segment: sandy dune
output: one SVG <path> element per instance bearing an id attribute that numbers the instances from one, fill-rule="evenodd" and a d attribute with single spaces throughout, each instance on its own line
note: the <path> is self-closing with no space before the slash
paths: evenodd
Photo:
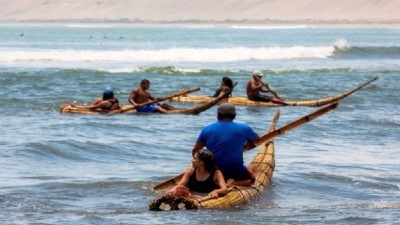
<path id="1" fill-rule="evenodd" d="M 291 22 L 301 21 L 318 22 L 366 23 L 370 22 L 379 23 L 400 23 L 400 0 L 17 0 L 13 1 L 7 0 L 0 0 L 0 21 L 100 21 L 123 21 L 166 22 L 177 21 L 194 22 L 198 21 L 209 22 L 248 21 L 260 21 L 269 20 Z"/>

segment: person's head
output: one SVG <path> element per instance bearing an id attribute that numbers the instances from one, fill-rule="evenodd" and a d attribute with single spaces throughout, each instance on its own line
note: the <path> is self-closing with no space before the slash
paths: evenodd
<path id="1" fill-rule="evenodd" d="M 150 81 L 146 79 L 142 79 L 144 80 L 141 80 L 140 85 L 141 88 L 145 90 L 147 90 L 150 86 Z"/>
<path id="2" fill-rule="evenodd" d="M 115 96 L 114 95 L 113 91 L 111 87 L 106 87 L 106 88 L 103 93 L 103 100 L 106 100 L 111 99 Z"/>
<path id="3" fill-rule="evenodd" d="M 253 72 L 252 75 L 255 76 L 257 76 L 260 80 L 262 78 L 263 74 L 261 73 L 262 72 L 257 70 Z"/>
<path id="4" fill-rule="evenodd" d="M 213 174 L 217 168 L 216 165 L 216 161 L 213 153 L 209 150 L 205 149 L 200 149 L 194 156 L 192 162 L 194 168 L 198 168 L 200 166 L 204 165 L 204 168 L 208 173 Z"/>
<path id="5" fill-rule="evenodd" d="M 236 115 L 236 111 L 234 105 L 233 105 L 230 103 L 224 103 L 220 105 L 217 110 L 217 116 L 218 120 L 231 120 L 231 121 L 235 119 Z"/>
<path id="6" fill-rule="evenodd" d="M 226 86 L 231 89 L 233 88 L 233 81 L 228 77 L 223 77 L 221 83 L 221 84 Z"/>

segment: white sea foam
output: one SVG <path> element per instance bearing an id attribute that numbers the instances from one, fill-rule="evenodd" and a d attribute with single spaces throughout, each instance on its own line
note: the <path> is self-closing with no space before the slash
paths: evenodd
<path id="1" fill-rule="evenodd" d="M 349 45 L 348 41 L 345 39 L 341 39 L 337 41 L 336 41 L 334 45 L 336 48 L 341 49 L 348 49 Z"/>
<path id="2" fill-rule="evenodd" d="M 302 46 L 282 47 L 272 47 L 250 48 L 245 47 L 225 48 L 218 48 L 214 49 L 208 48 L 174 48 L 155 50 L 115 50 L 111 51 L 101 50 L 63 50 L 49 49 L 51 50 L 41 49 L 11 50 L 10 49 L 0 50 L 0 62 L 8 63 L 31 62 L 102 62 L 106 63 L 125 62 L 230 62 L 255 60 L 259 61 L 270 60 L 295 59 L 308 58 L 326 58 L 334 55 L 335 47 L 333 46 L 307 47 Z"/>
<path id="3" fill-rule="evenodd" d="M 123 73 L 142 72 L 147 70 L 151 70 L 153 68 L 158 70 L 163 70 L 163 74 L 164 73 L 167 74 L 169 73 L 172 74 L 177 72 L 182 73 L 200 73 L 202 69 L 198 68 L 191 68 L 171 67 L 165 67 L 165 69 L 164 70 L 163 69 L 164 67 L 121 67 L 119 68 L 97 68 L 98 71 L 102 71 L 112 73 Z"/>
<path id="4" fill-rule="evenodd" d="M 126 73 L 139 72 L 144 70 L 137 67 L 122 67 L 120 68 L 99 68 L 96 70 L 101 71 L 112 73 Z"/>

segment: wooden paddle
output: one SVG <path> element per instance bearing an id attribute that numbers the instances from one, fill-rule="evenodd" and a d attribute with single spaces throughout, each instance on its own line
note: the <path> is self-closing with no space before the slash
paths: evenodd
<path id="1" fill-rule="evenodd" d="M 136 107 L 134 106 L 126 107 L 125 109 L 117 110 L 109 114 L 111 114 L 122 113 L 130 110 L 144 106 L 155 103 L 163 101 L 174 98 L 175 97 L 184 95 L 190 93 L 200 90 L 201 89 L 197 87 L 187 90 L 182 90 L 178 92 L 162 97 L 156 99 L 151 101 L 140 104 L 139 103 Z"/>
<path id="2" fill-rule="evenodd" d="M 280 99 L 283 99 L 279 96 L 278 95 L 278 94 L 267 85 L 269 84 L 265 84 L 258 76 L 254 75 L 253 77 L 265 87 L 270 92 L 276 97 Z"/>
<path id="3" fill-rule="evenodd" d="M 286 133 L 291 130 L 300 126 L 324 114 L 337 108 L 339 104 L 340 103 L 336 102 L 329 105 L 319 109 L 290 123 L 282 127 L 268 133 L 260 137 L 259 141 L 256 142 L 252 148 L 254 148 L 266 142 Z M 155 190 L 159 190 L 164 189 L 168 187 L 177 183 L 183 176 L 183 174 L 181 174 L 157 185 L 152 188 Z"/>

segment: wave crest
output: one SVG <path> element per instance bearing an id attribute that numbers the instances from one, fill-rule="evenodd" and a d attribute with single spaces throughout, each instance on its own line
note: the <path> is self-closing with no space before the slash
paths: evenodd
<path id="1" fill-rule="evenodd" d="M 115 50 L 111 51 L 99 50 L 60 50 L 50 49 L 4 50 L 0 51 L 0 62 L 10 63 L 17 62 L 84 62 L 229 62 L 255 60 L 277 60 L 288 59 L 311 58 L 326 58 L 332 56 L 335 50 L 334 46 L 310 47 L 296 46 L 290 47 L 270 47 L 250 48 L 246 47 L 224 48 L 174 48 L 155 50 Z"/>

